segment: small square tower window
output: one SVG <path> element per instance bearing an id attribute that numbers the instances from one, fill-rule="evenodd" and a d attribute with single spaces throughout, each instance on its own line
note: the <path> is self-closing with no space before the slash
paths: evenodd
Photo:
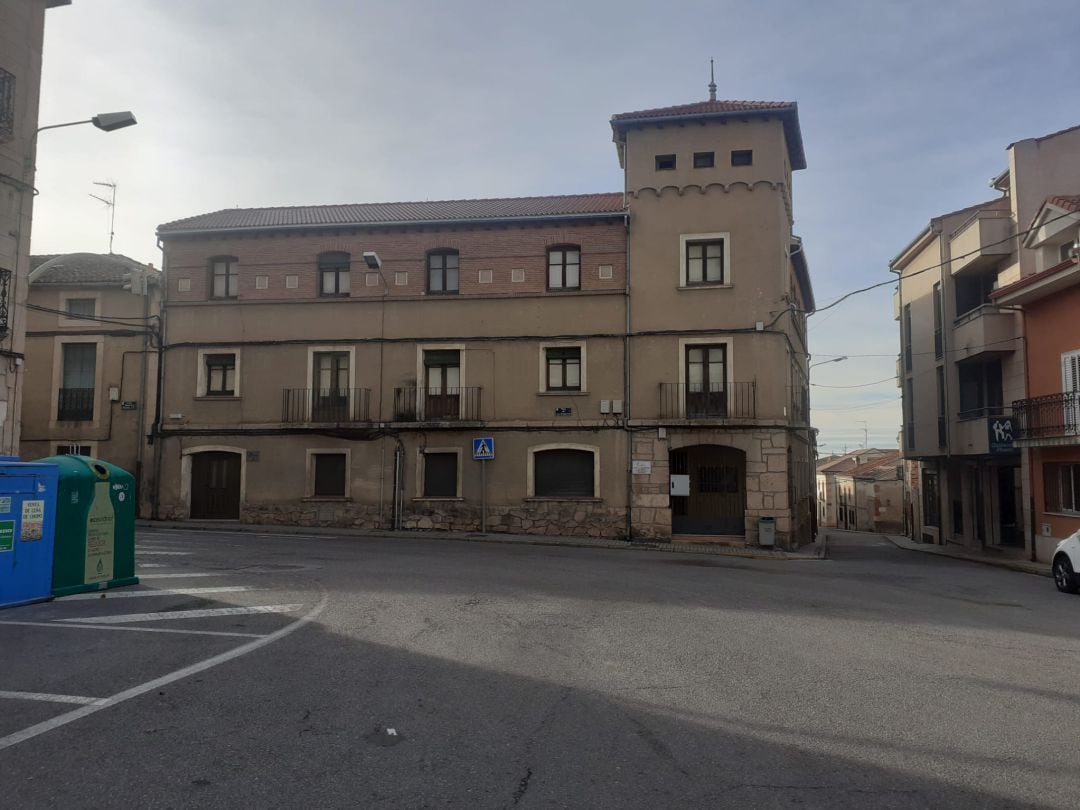
<path id="1" fill-rule="evenodd" d="M 731 166 L 750 166 L 753 162 L 753 150 L 735 150 L 731 152 Z"/>
<path id="2" fill-rule="evenodd" d="M 676 155 L 672 154 L 666 154 L 662 155 L 656 155 L 655 160 L 655 166 L 657 171 L 666 170 L 672 170 L 676 169 Z"/>
<path id="3" fill-rule="evenodd" d="M 693 159 L 693 168 L 712 168 L 715 164 L 715 153 L 711 151 L 707 152 L 695 152 Z"/>

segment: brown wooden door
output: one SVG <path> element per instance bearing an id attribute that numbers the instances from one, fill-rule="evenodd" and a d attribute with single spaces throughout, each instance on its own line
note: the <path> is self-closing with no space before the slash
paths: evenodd
<path id="1" fill-rule="evenodd" d="M 456 350 L 444 351 L 425 351 L 425 366 L 426 384 L 424 418 L 428 420 L 443 420 L 458 419 L 460 415 L 461 382 L 460 377 L 460 353 Z"/>
<path id="2" fill-rule="evenodd" d="M 192 456 L 191 477 L 191 519 L 238 519 L 240 515 L 240 482 L 241 462 L 240 455 L 236 453 L 215 451 L 198 453 Z"/>

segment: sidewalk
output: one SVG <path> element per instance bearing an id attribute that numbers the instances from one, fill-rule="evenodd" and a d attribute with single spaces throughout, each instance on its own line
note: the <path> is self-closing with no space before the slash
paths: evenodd
<path id="1" fill-rule="evenodd" d="M 396 531 L 255 524 L 244 524 L 231 521 L 166 521 L 136 520 L 136 528 L 176 529 L 194 532 L 201 531 L 269 534 L 324 535 L 331 537 L 385 538 L 389 539 L 402 538 L 441 541 L 485 542 L 490 543 L 656 551 L 780 561 L 791 560 L 819 560 L 826 556 L 826 542 L 812 543 L 792 552 L 753 547 L 734 548 L 713 544 L 704 544 L 649 542 L 628 542 L 602 538 L 573 537 L 522 534 L 407 530 Z"/>
<path id="2" fill-rule="evenodd" d="M 889 535 L 880 535 L 898 547 L 903 549 L 1006 568 L 1011 570 L 1048 577 L 1051 576 L 1051 567 L 1048 563 L 1034 562 L 1029 560 L 1003 557 L 994 557 L 975 553 L 953 546 L 942 546 L 917 542 L 903 536 Z"/>

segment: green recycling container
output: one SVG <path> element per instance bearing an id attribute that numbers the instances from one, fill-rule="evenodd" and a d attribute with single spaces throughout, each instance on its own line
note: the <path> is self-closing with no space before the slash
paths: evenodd
<path id="1" fill-rule="evenodd" d="M 136 509 L 136 482 L 132 475 L 119 467 L 97 459 L 82 456 L 62 455 L 40 460 L 59 467 L 52 582 L 52 594 L 56 596 L 136 584 L 134 544 Z"/>

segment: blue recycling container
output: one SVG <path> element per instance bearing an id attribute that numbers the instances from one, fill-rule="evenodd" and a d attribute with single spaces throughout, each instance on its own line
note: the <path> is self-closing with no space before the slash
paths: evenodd
<path id="1" fill-rule="evenodd" d="M 58 469 L 55 464 L 22 462 L 4 457 L 0 462 L 0 608 L 9 607 L 52 598 L 52 576 Z"/>

